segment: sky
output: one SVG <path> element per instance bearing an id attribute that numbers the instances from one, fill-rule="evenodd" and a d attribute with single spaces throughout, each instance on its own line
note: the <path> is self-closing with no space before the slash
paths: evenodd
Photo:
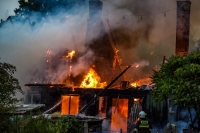
<path id="1" fill-rule="evenodd" d="M 5 19 L 10 15 L 14 15 L 14 11 L 12 11 L 16 8 L 18 8 L 19 4 L 18 5 L 18 0 L 0 0 L 0 19 L 6 20 Z"/>
<path id="2" fill-rule="evenodd" d="M 126 79 L 137 80 L 144 78 L 149 77 L 154 69 L 162 63 L 164 55 L 168 58 L 175 53 L 176 33 L 176 0 L 101 0 L 103 3 L 102 19 L 108 32 L 108 25 L 106 19 L 107 17 L 109 21 L 114 35 L 120 55 L 125 65 L 141 61 L 149 61 L 149 66 L 144 68 L 132 69 L 124 75 Z M 88 10 L 87 10 L 80 14 L 69 16 L 68 22 L 60 23 L 59 20 L 50 20 L 50 23 L 45 23 L 41 25 L 36 24 L 34 31 L 31 31 L 30 26 L 26 23 L 23 25 L 16 24 L 12 25 L 9 23 L 2 28 L 0 32 L 0 61 L 11 63 L 17 67 L 16 77 L 19 79 L 21 86 L 29 82 L 33 75 L 43 70 L 44 64 L 41 59 L 44 58 L 45 51 L 51 48 L 52 54 L 56 54 L 59 50 L 64 48 L 75 49 L 74 42 L 78 47 L 77 51 L 83 51 L 83 47 L 85 40 L 87 25 Z M 200 0 L 191 0 L 190 29 L 190 52 L 200 45 Z M 18 0 L 0 0 L 0 18 L 5 19 L 10 15 L 14 15 L 13 11 L 18 5 Z M 79 63 L 76 67 L 76 72 L 84 70 L 81 66 L 89 67 L 83 62 L 87 57 L 93 55 L 89 52 L 79 59 Z M 66 67 L 60 66 L 60 70 L 52 77 L 63 76 Z M 30 16 L 31 21 L 34 21 L 34 16 Z M 75 36 L 75 43 L 72 38 Z M 64 16 L 62 12 L 60 15 Z M 79 10 L 78 8 L 73 10 Z"/>

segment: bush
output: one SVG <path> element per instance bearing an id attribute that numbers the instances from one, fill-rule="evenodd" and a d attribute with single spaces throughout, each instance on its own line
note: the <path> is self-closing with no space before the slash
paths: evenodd
<path id="1" fill-rule="evenodd" d="M 30 115 L 26 116 L 13 116 L 8 119 L 7 120 L 4 124 L 5 124 L 0 132 L 5 133 L 82 133 L 83 129 L 83 124 L 74 117 L 68 118 L 69 117 L 64 117 L 62 116 L 61 118 L 54 120 L 47 118 L 42 115 L 40 115 L 34 118 Z"/>

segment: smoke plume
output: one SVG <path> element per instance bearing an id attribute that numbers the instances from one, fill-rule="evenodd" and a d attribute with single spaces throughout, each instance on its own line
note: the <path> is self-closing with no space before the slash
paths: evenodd
<path id="1" fill-rule="evenodd" d="M 69 6 L 69 11 L 67 12 L 60 9 L 55 9 L 56 14 L 49 14 L 49 18 L 42 18 L 40 23 L 36 22 L 40 14 L 36 13 L 32 13 L 29 17 L 30 23 L 35 25 L 32 29 L 27 20 L 24 24 L 13 19 L 13 23 L 7 22 L 0 27 L 0 53 L 1 61 L 11 63 L 17 67 L 17 71 L 16 76 L 19 80 L 22 87 L 31 81 L 33 76 L 38 77 L 37 82 L 43 82 L 37 73 L 43 73 L 46 66 L 47 57 L 45 57 L 45 51 L 49 49 L 52 51 L 52 57 L 58 55 L 63 49 L 74 50 L 78 53 L 82 53 L 77 60 L 77 61 L 73 68 L 72 73 L 76 76 L 85 71 L 92 62 L 84 62 L 93 55 L 91 52 L 87 52 L 84 46 L 86 34 L 88 13 L 88 1 L 84 1 L 84 6 L 77 4 L 74 6 Z M 127 80 L 137 80 L 143 78 L 150 77 L 152 73 L 152 69 L 154 69 L 161 64 L 164 56 L 168 58 L 175 53 L 176 29 L 176 1 L 172 0 L 144 0 L 140 1 L 136 0 L 100 0 L 103 2 L 102 19 L 107 30 L 107 31 L 111 30 L 117 47 L 119 51 L 120 56 L 123 60 L 121 68 L 135 62 L 139 62 L 143 60 L 148 61 L 148 65 L 144 62 L 144 67 L 134 68 L 130 68 L 128 73 L 124 74 Z M 199 1 L 191 0 L 191 16 L 190 20 L 191 24 L 190 33 L 190 51 L 194 50 L 200 46 L 199 26 L 200 22 L 200 8 L 199 10 L 200 3 Z M 66 62 L 61 65 L 59 65 L 55 75 L 51 75 L 50 78 L 55 79 L 57 77 L 67 73 L 67 67 L 65 67 Z M 98 37 L 97 32 L 91 32 L 92 36 Z M 109 28 L 107 20 L 109 21 L 110 26 Z"/>

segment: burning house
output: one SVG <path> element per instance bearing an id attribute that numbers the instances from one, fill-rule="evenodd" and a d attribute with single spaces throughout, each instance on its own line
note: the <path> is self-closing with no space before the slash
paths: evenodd
<path id="1" fill-rule="evenodd" d="M 44 83 L 31 83 L 24 85 L 27 87 L 26 96 L 26 103 L 35 104 L 45 104 L 41 111 L 44 113 L 52 113 L 58 110 L 63 115 L 83 115 L 90 116 L 105 117 L 105 121 L 107 122 L 106 126 L 103 126 L 103 130 L 107 132 L 112 130 L 116 131 L 120 129 L 124 132 L 130 132 L 132 129 L 140 111 L 145 110 L 149 115 L 149 119 L 156 124 L 157 122 L 164 123 L 167 119 L 167 102 L 165 101 L 158 103 L 152 103 L 152 99 L 151 92 L 154 87 L 149 84 L 151 79 L 147 78 L 131 84 L 129 81 L 124 81 L 124 73 L 131 67 L 135 68 L 140 67 L 140 63 L 129 66 L 123 71 L 121 70 L 116 48 L 110 41 L 101 18 L 102 2 L 98 0 L 91 0 L 89 3 L 89 16 L 86 37 L 86 41 L 85 45 L 87 49 L 93 51 L 94 53 L 90 69 L 85 73 L 80 74 L 79 76 L 74 77 L 70 74 L 73 68 L 73 63 L 77 61 L 75 57 L 80 55 L 74 51 L 65 51 L 55 57 L 51 57 L 51 50 L 46 51 L 46 72 L 43 78 Z M 62 81 L 57 79 L 58 83 L 54 81 L 49 77 L 49 73 L 53 73 L 59 67 L 56 65 L 62 62 L 67 63 L 68 74 L 64 75 Z M 91 36 L 94 31 L 97 32 L 97 36 Z"/>
<path id="2" fill-rule="evenodd" d="M 168 120 L 171 122 L 179 120 L 178 107 L 173 105 L 173 101 L 168 100 L 157 103 L 153 103 L 151 93 L 154 86 L 150 84 L 151 82 L 149 78 L 146 78 L 132 83 L 128 81 L 125 81 L 124 74 L 130 66 L 136 69 L 140 63 L 129 66 L 123 71 L 121 69 L 116 47 L 111 42 L 107 34 L 103 23 L 101 19 L 102 6 L 103 6 L 102 2 L 98 0 L 89 0 L 89 17 L 87 25 L 86 39 L 85 46 L 89 51 L 93 51 L 93 57 L 88 59 L 89 61 L 90 69 L 74 77 L 71 72 L 74 68 L 74 62 L 78 62 L 78 57 L 83 53 L 78 53 L 75 51 L 65 50 L 57 56 L 51 56 L 51 50 L 46 51 L 46 71 L 42 74 L 43 83 L 31 83 L 25 84 L 26 88 L 26 103 L 33 104 L 45 104 L 41 111 L 44 113 L 52 113 L 58 111 L 63 115 L 80 115 L 101 117 L 105 117 L 106 124 L 103 123 L 102 130 L 108 132 L 112 130 L 116 131 L 120 129 L 124 132 L 131 132 L 138 117 L 138 113 L 142 110 L 148 113 L 148 117 L 154 125 L 162 127 Z M 188 4 L 186 7 L 182 2 L 178 2 L 178 6 L 177 15 L 178 13 L 177 29 L 176 54 L 184 55 L 187 54 L 188 48 L 188 37 L 189 33 L 188 18 L 189 20 L 188 11 Z M 59 69 L 58 64 L 61 63 L 65 64 L 69 73 L 62 75 L 62 79 L 58 78 L 53 81 L 49 75 Z M 179 19 L 181 22 L 183 18 L 185 20 L 183 25 L 179 25 Z M 93 32 L 97 33 L 93 36 L 91 36 Z M 187 25 L 187 29 L 184 29 L 185 25 Z M 184 12 L 186 12 L 186 16 L 184 16 Z M 93 131 L 97 131 L 95 128 Z"/>
<path id="3" fill-rule="evenodd" d="M 138 87 L 134 87 L 128 86 L 124 87 L 122 84 L 121 88 L 76 88 L 68 87 L 63 84 L 26 84 L 29 88 L 27 95 L 27 103 L 37 104 L 42 103 L 46 105 L 41 111 L 47 113 L 52 113 L 56 111 L 60 111 L 64 115 L 78 115 L 76 114 L 91 116 L 105 117 L 108 121 L 110 126 L 108 126 L 106 130 L 117 130 L 122 127 L 123 132 L 127 132 L 131 130 L 131 127 L 138 118 L 138 114 L 142 109 L 146 110 L 149 114 L 150 119 L 164 122 L 167 118 L 167 113 L 166 102 L 154 104 L 152 104 L 152 100 L 151 93 L 152 87 L 145 85 Z"/>

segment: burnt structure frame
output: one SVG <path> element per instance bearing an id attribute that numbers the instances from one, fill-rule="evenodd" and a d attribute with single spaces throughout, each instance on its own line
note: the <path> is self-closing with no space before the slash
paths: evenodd
<path id="1" fill-rule="evenodd" d="M 92 99 L 104 89 L 102 88 L 74 88 L 66 86 L 62 84 L 28 84 L 24 85 L 28 87 L 27 94 L 27 95 L 36 94 L 40 94 L 41 98 L 40 102 L 46 105 L 41 111 L 43 112 L 54 106 L 56 102 L 61 101 L 61 97 L 65 95 L 68 96 L 79 96 L 79 110 L 83 107 L 85 103 L 82 102 L 86 100 L 84 95 L 87 94 L 91 96 L 88 100 L 89 101 Z M 111 119 L 112 117 L 112 113 L 108 113 L 110 109 L 112 106 L 112 98 L 128 99 L 128 117 L 129 118 L 130 113 L 132 105 L 133 107 L 134 102 L 134 98 L 138 98 L 145 99 L 146 95 L 151 93 L 152 90 L 146 90 L 140 87 L 139 87 L 134 88 L 121 89 L 115 88 L 109 88 L 98 97 L 102 97 L 106 98 L 107 103 L 106 104 L 106 119 L 111 120 Z M 85 114 L 87 115 L 96 116 L 99 112 L 99 98 L 95 101 L 93 102 L 96 103 L 92 105 L 85 111 L 89 110 L 90 111 Z M 61 104 L 54 109 L 50 112 L 60 111 L 61 109 Z M 128 126 L 129 120 L 128 118 L 127 120 L 127 131 L 131 131 L 130 130 Z M 142 107 L 144 107 L 145 102 L 142 102 Z M 110 122 L 109 124 L 111 124 L 111 121 Z"/>

